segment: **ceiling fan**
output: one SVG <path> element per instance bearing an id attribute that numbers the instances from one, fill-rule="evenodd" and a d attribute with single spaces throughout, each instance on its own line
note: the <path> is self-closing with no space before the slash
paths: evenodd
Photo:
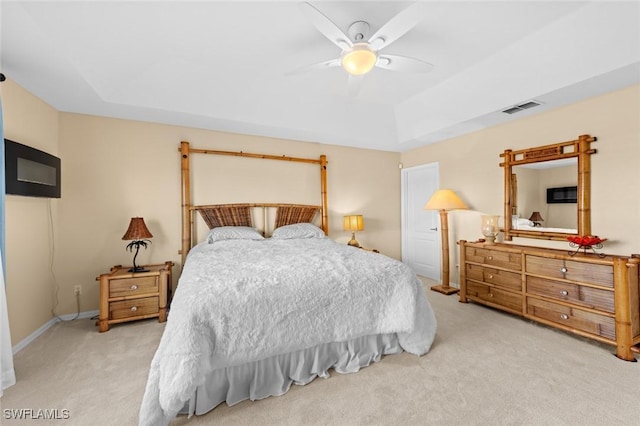
<path id="1" fill-rule="evenodd" d="M 361 76 L 369 72 L 375 67 L 394 71 L 423 73 L 431 71 L 434 65 L 414 58 L 384 53 L 380 51 L 397 40 L 414 27 L 421 20 L 421 15 L 418 10 L 420 3 L 415 3 L 402 11 L 386 23 L 371 36 L 367 38 L 370 27 L 366 21 L 354 21 L 349 27 L 346 34 L 325 15 L 309 3 L 305 2 L 300 4 L 301 9 L 307 17 L 321 33 L 342 50 L 340 57 L 301 68 L 294 73 L 341 66 L 349 73 L 350 85 Z"/>

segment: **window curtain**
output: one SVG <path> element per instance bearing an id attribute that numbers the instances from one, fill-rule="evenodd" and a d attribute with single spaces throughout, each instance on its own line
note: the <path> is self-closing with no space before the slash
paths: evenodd
<path id="1" fill-rule="evenodd" d="M 0 94 L 0 398 L 5 389 L 15 384 L 15 373 L 13 363 L 13 356 L 6 299 L 5 282 L 5 213 L 5 156 L 4 139 L 2 115 L 2 100 Z"/>

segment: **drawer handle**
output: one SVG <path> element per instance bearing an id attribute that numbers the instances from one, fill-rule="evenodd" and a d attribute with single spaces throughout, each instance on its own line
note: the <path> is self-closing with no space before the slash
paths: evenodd
<path id="1" fill-rule="evenodd" d="M 133 312 L 135 312 L 139 309 L 135 306 L 132 306 L 130 310 Z"/>
<path id="2" fill-rule="evenodd" d="M 493 297 L 494 295 L 492 293 L 488 293 L 488 297 Z"/>
<path id="3" fill-rule="evenodd" d="M 490 260 L 493 260 L 493 256 L 488 256 L 489 261 Z"/>
<path id="4" fill-rule="evenodd" d="M 568 271 L 568 269 L 564 266 L 559 270 L 564 274 L 566 274 Z"/>
<path id="5" fill-rule="evenodd" d="M 493 275 L 490 274 L 489 277 L 489 279 L 493 279 L 494 278 Z"/>
<path id="6" fill-rule="evenodd" d="M 559 292 L 561 293 L 560 294 L 563 296 L 568 296 L 568 291 L 564 290 L 563 290 Z"/>
<path id="7" fill-rule="evenodd" d="M 567 320 L 569 319 L 568 315 L 564 314 L 561 314 L 560 317 L 562 320 Z"/>
<path id="8" fill-rule="evenodd" d="M 133 290 L 137 290 L 138 288 L 138 286 L 134 284 L 135 285 L 131 285 L 130 289 Z"/>

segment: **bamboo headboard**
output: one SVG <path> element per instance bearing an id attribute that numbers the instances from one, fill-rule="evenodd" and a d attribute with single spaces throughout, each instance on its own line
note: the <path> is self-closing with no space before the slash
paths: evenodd
<path id="1" fill-rule="evenodd" d="M 316 216 L 322 209 L 322 205 L 283 204 L 277 203 L 243 203 L 239 204 L 224 204 L 191 206 L 190 211 L 199 213 L 209 229 L 225 226 L 245 226 L 254 227 L 265 236 L 269 236 L 275 228 L 291 224 L 307 222 L 312 224 Z M 271 210 L 275 211 L 275 220 L 271 220 L 269 216 Z"/>
<path id="2" fill-rule="evenodd" d="M 301 158 L 239 152 L 199 149 L 191 148 L 189 142 L 182 141 L 180 145 L 181 165 L 181 180 L 182 192 L 181 196 L 182 208 L 182 244 L 180 252 L 183 266 L 189 251 L 193 245 L 194 225 L 194 213 L 198 210 L 209 228 L 231 225 L 236 226 L 253 226 L 251 209 L 260 208 L 263 212 L 264 223 L 267 223 L 267 209 L 276 208 L 276 215 L 274 228 L 292 223 L 305 222 L 311 222 L 319 210 L 320 214 L 321 227 L 328 236 L 327 180 L 327 161 L 325 155 L 320 155 L 319 159 Z M 320 167 L 320 187 L 321 205 L 269 203 L 219 204 L 196 206 L 192 205 L 191 186 L 191 176 L 190 158 L 191 154 L 208 154 L 265 159 L 314 164 Z M 266 227 L 263 232 L 267 231 Z"/>

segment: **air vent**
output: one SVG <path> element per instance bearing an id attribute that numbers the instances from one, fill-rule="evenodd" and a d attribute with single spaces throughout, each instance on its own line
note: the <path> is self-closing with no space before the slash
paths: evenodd
<path id="1" fill-rule="evenodd" d="M 517 112 L 522 111 L 522 109 L 517 107 L 513 107 L 502 111 L 503 113 L 512 114 L 516 113 Z"/>
<path id="2" fill-rule="evenodd" d="M 529 101 L 527 102 L 517 106 L 519 108 L 523 109 L 527 109 L 539 106 L 540 104 L 540 103 L 533 101 Z"/>
<path id="3" fill-rule="evenodd" d="M 541 105 L 541 102 L 532 100 L 513 106 L 502 111 L 503 113 L 512 114 Z"/>

